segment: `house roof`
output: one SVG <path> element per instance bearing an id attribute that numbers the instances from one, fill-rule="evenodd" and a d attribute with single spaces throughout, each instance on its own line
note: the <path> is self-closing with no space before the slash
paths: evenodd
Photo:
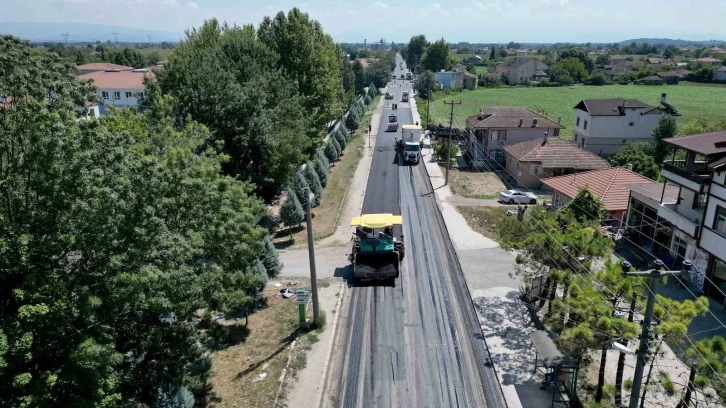
<path id="1" fill-rule="evenodd" d="M 536 60 L 536 58 L 532 57 L 524 57 L 521 56 L 517 57 L 511 57 L 506 59 L 504 63 L 506 66 L 514 68 L 518 67 L 532 60 Z"/>
<path id="2" fill-rule="evenodd" d="M 726 130 L 721 131 L 699 134 L 679 137 L 663 139 L 664 142 L 683 149 L 707 156 L 726 154 Z"/>
<path id="3" fill-rule="evenodd" d="M 478 78 L 478 76 L 468 72 L 464 72 L 464 75 L 471 78 Z"/>
<path id="4" fill-rule="evenodd" d="M 716 70 L 718 72 L 726 72 L 726 66 L 723 66 Z"/>
<path id="5" fill-rule="evenodd" d="M 129 71 L 134 68 L 126 66 L 110 63 L 104 62 L 100 62 L 98 63 L 89 63 L 76 66 L 79 71 L 83 70 L 84 71 L 103 71 L 110 70 Z"/>
<path id="6" fill-rule="evenodd" d="M 642 78 L 642 81 L 662 81 L 662 78 L 656 75 L 652 75 Z"/>
<path id="7" fill-rule="evenodd" d="M 713 171 L 720 171 L 724 170 L 725 167 L 726 169 L 726 156 L 716 161 L 709 164 L 708 168 Z"/>
<path id="8" fill-rule="evenodd" d="M 675 204 L 678 200 L 680 188 L 674 184 L 665 184 L 665 192 L 663 191 L 664 187 L 664 184 L 653 181 L 648 183 L 640 183 L 624 184 L 623 186 L 630 190 L 638 193 L 658 202 L 661 202 L 661 195 L 663 198 L 663 204 Z"/>
<path id="9" fill-rule="evenodd" d="M 703 58 L 699 58 L 694 61 L 703 62 L 721 62 L 721 60 L 715 58 L 709 57 L 705 57 Z"/>
<path id="10" fill-rule="evenodd" d="M 543 139 L 536 139 L 518 143 L 503 146 L 503 150 L 509 155 L 519 161 L 524 162 L 540 162 L 544 168 L 575 168 L 585 170 L 590 170 L 608 168 L 609 166 L 606 160 L 592 153 L 558 137 L 548 137 L 547 142 Z"/>
<path id="11" fill-rule="evenodd" d="M 658 76 L 663 78 L 668 77 L 679 77 L 682 75 L 677 72 L 673 71 L 669 71 L 665 72 L 660 72 L 656 74 Z"/>
<path id="12" fill-rule="evenodd" d="M 359 61 L 364 68 L 368 67 L 379 60 L 380 59 L 374 58 L 358 58 L 354 60 L 349 61 L 352 65 L 356 60 Z"/>
<path id="13" fill-rule="evenodd" d="M 78 76 L 77 78 L 83 80 L 93 80 L 93 82 L 98 88 L 105 89 L 144 89 L 143 80 L 146 75 L 147 76 L 154 77 L 153 72 L 112 71 L 97 71 Z"/>
<path id="14" fill-rule="evenodd" d="M 609 211 L 627 210 L 629 198 L 629 189 L 623 185 L 639 183 L 651 183 L 654 181 L 624 168 L 614 167 L 605 169 L 597 170 L 556 177 L 543 179 L 542 181 L 546 186 L 563 194 L 568 197 L 573 198 L 585 187 L 589 188 L 592 193 L 600 199 L 604 206 Z"/>
<path id="15" fill-rule="evenodd" d="M 541 128 L 564 129 L 564 127 L 548 118 L 533 111 L 525 107 L 483 107 L 481 112 L 467 118 L 467 129 L 492 128 L 526 128 L 533 127 L 533 119 L 538 119 L 537 128 Z M 520 118 L 522 121 L 522 126 L 520 126 Z"/>
<path id="16" fill-rule="evenodd" d="M 647 58 L 647 62 L 653 64 L 660 64 L 666 61 L 662 58 L 650 57 L 652 58 Z"/>
<path id="17" fill-rule="evenodd" d="M 621 108 L 633 108 L 650 109 L 655 108 L 636 99 L 619 99 L 595 99 L 581 100 L 574 108 L 586 111 L 592 116 L 618 116 L 622 115 Z"/>

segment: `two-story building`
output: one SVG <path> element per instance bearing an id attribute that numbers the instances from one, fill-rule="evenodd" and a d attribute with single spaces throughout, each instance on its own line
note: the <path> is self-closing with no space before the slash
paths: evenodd
<path id="1" fill-rule="evenodd" d="M 491 74 L 487 75 L 493 77 L 509 85 L 528 84 L 532 81 L 536 81 L 547 75 L 544 72 L 548 69 L 547 65 L 541 61 L 533 57 L 510 57 L 501 64 L 497 65 Z"/>
<path id="2" fill-rule="evenodd" d="M 92 80 L 93 84 L 97 87 L 97 92 L 101 100 L 100 109 L 100 114 L 104 115 L 108 106 L 123 107 L 133 107 L 138 105 L 140 98 L 144 96 L 145 88 L 143 82 L 145 77 L 153 77 L 153 73 L 149 72 L 145 69 L 138 69 L 130 71 L 117 71 L 113 70 L 92 72 L 76 77 L 81 80 Z"/>
<path id="3" fill-rule="evenodd" d="M 567 141 L 557 137 L 549 137 L 546 133 L 543 138 L 502 146 L 506 156 L 505 167 L 508 173 L 516 179 L 519 185 L 531 188 L 541 188 L 543 178 L 553 177 L 592 170 L 608 168 L 609 164 L 606 160 Z"/>
<path id="4" fill-rule="evenodd" d="M 677 269 L 684 259 L 691 260 L 695 267 L 690 277 L 692 287 L 720 300 L 724 301 L 721 291 L 726 291 L 726 131 L 721 131 L 667 139 L 663 141 L 673 148 L 672 158 L 664 161 L 661 174 L 664 179 L 678 186 L 679 191 L 675 202 L 662 199 L 656 215 L 673 225 L 673 238 L 670 245 L 670 266 Z M 664 182 L 664 197 L 666 187 Z"/>
<path id="5" fill-rule="evenodd" d="M 662 94 L 660 107 L 655 107 L 635 99 L 600 99 L 582 100 L 575 107 L 575 124 L 573 132 L 573 142 L 583 148 L 601 156 L 606 157 L 614 155 L 629 142 L 652 141 L 652 132 L 657 126 L 661 116 L 665 114 L 679 116 L 678 112 L 666 101 L 666 95 Z"/>
<path id="6" fill-rule="evenodd" d="M 467 118 L 466 128 L 469 132 L 468 151 L 473 152 L 472 161 L 474 166 L 482 166 L 486 160 L 495 160 L 504 167 L 505 164 L 505 154 L 503 150 L 503 146 L 535 139 L 542 140 L 546 132 L 551 137 L 558 137 L 564 126 L 536 112 L 525 107 L 483 107 L 480 113 Z"/>

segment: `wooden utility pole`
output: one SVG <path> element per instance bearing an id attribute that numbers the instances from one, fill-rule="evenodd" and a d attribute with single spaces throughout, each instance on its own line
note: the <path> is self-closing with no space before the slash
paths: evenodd
<path id="1" fill-rule="evenodd" d="M 314 198 L 314 196 L 309 187 L 305 187 L 306 209 L 306 217 L 307 231 L 309 255 L 311 286 L 313 306 L 313 326 L 317 327 L 319 320 L 319 311 L 318 294 L 314 248 L 314 243 L 312 225 L 311 202 Z"/>
<path id="2" fill-rule="evenodd" d="M 449 173 L 449 169 L 451 165 L 450 161 L 451 147 L 451 139 L 453 123 L 453 119 L 454 105 L 460 105 L 463 103 L 460 101 L 456 102 L 453 101 L 449 102 L 444 102 L 444 104 L 450 105 L 450 125 L 449 129 L 447 147 L 446 168 L 445 181 L 445 185 L 448 185 Z"/>
<path id="3" fill-rule="evenodd" d="M 616 386 L 615 395 L 615 406 L 618 408 L 622 408 L 622 390 L 624 371 L 625 362 L 625 358 L 626 354 L 620 351 L 617 365 L 615 385 Z M 633 291 L 630 306 L 628 313 L 628 322 L 633 322 L 634 318 L 634 313 L 636 305 L 638 293 Z"/>

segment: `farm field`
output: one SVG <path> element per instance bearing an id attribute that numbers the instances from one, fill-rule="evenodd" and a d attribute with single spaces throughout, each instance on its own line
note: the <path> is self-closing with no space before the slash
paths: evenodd
<path id="1" fill-rule="evenodd" d="M 667 100 L 683 115 L 679 122 L 684 123 L 700 121 L 710 124 L 726 120 L 726 111 L 722 110 L 726 103 L 726 88 L 703 86 L 659 86 L 625 85 L 591 86 L 578 85 L 573 87 L 533 88 L 519 87 L 507 88 L 482 88 L 472 91 L 457 92 L 446 95 L 441 93 L 435 94 L 430 106 L 431 123 L 448 123 L 450 110 L 445 101 L 462 101 L 462 105 L 456 105 L 454 111 L 454 127 L 464 127 L 466 118 L 479 112 L 482 107 L 491 106 L 525 106 L 535 111 L 542 112 L 555 121 L 562 117 L 561 123 L 567 128 L 561 133 L 565 138 L 572 134 L 574 118 L 573 108 L 581 99 L 633 98 L 652 105 L 659 104 L 661 93 L 667 93 Z"/>

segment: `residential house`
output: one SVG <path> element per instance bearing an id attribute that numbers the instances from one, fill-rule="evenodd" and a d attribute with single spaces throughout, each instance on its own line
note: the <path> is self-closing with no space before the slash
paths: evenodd
<path id="1" fill-rule="evenodd" d="M 691 74 L 691 71 L 686 69 L 677 69 L 672 72 L 678 73 L 680 76 L 680 80 L 686 80 L 689 75 Z"/>
<path id="2" fill-rule="evenodd" d="M 475 63 L 473 64 L 481 63 L 484 61 L 482 57 L 478 55 L 474 55 L 470 57 L 463 60 L 463 62 L 468 63 Z"/>
<path id="3" fill-rule="evenodd" d="M 497 65 L 490 76 L 496 78 L 509 85 L 527 84 L 538 79 L 537 73 L 546 71 L 549 67 L 538 59 L 531 57 L 510 57 L 501 64 Z"/>
<path id="4" fill-rule="evenodd" d="M 79 65 L 76 67 L 79 73 L 78 75 L 82 75 L 87 74 L 92 72 L 107 71 L 130 71 L 134 69 L 131 67 L 116 64 L 104 62 L 99 62 L 97 63 L 90 63 Z"/>
<path id="5" fill-rule="evenodd" d="M 673 237 L 670 247 L 670 257 L 665 260 L 671 268 L 678 268 L 684 259 L 690 260 L 695 267 L 689 279 L 692 287 L 720 300 L 725 301 L 719 290 L 725 291 L 726 285 L 726 131 L 721 131 L 667 139 L 663 141 L 674 149 L 671 158 L 664 161 L 661 172 L 662 178 L 680 187 L 677 202 L 662 200 L 659 206 L 657 215 L 672 224 L 674 228 Z"/>
<path id="6" fill-rule="evenodd" d="M 677 72 L 673 71 L 669 71 L 665 72 L 660 72 L 656 74 L 658 77 L 662 79 L 665 84 L 672 85 L 676 85 L 678 84 L 680 79 L 681 79 L 681 75 Z"/>
<path id="7" fill-rule="evenodd" d="M 359 58 L 355 59 L 358 60 L 364 68 L 368 68 L 371 65 L 379 60 L 380 59 L 374 58 Z M 355 60 L 352 60 L 348 62 L 352 63 L 351 64 L 355 62 Z"/>
<path id="8" fill-rule="evenodd" d="M 702 58 L 699 58 L 694 61 L 699 62 L 711 65 L 717 67 L 722 65 L 722 61 L 719 59 L 714 58 L 710 57 L 706 57 Z"/>
<path id="9" fill-rule="evenodd" d="M 106 109 L 110 106 L 121 107 L 130 107 L 137 106 L 140 98 L 144 96 L 145 88 L 143 82 L 144 78 L 148 76 L 153 78 L 153 73 L 143 69 L 128 71 L 103 71 L 93 72 L 78 76 L 78 79 L 85 80 L 92 80 L 94 85 L 97 87 L 97 92 L 101 100 L 100 113 L 102 115 L 106 113 Z"/>
<path id="10" fill-rule="evenodd" d="M 551 137 L 558 137 L 563 126 L 536 112 L 524 107 L 483 107 L 480 113 L 469 117 L 466 122 L 466 128 L 469 132 L 468 151 L 473 152 L 472 159 L 474 166 L 483 165 L 486 160 L 494 160 L 503 166 L 505 159 L 504 146 L 535 139 L 540 140 L 544 137 L 545 132 Z"/>
<path id="11" fill-rule="evenodd" d="M 615 155 L 619 150 L 629 142 L 648 141 L 652 139 L 652 133 L 664 113 L 679 117 L 678 113 L 666 100 L 666 94 L 662 94 L 660 107 L 654 107 L 635 99 L 599 99 L 583 100 L 574 107 L 575 113 L 575 127 L 573 131 L 573 142 L 583 148 L 589 151 L 604 157 Z"/>
<path id="12" fill-rule="evenodd" d="M 638 81 L 639 82 L 645 85 L 663 85 L 665 82 L 662 78 L 657 75 L 651 75 L 643 78 Z"/>
<path id="13" fill-rule="evenodd" d="M 657 57 L 651 57 L 646 59 L 646 64 L 651 65 L 656 65 L 667 64 L 668 62 L 666 59 Z"/>
<path id="14" fill-rule="evenodd" d="M 714 78 L 714 80 L 719 81 L 726 81 L 726 66 L 724 67 L 722 67 L 715 71 Z"/>
<path id="15" fill-rule="evenodd" d="M 549 137 L 546 133 L 543 138 L 502 146 L 506 156 L 505 167 L 508 173 L 514 176 L 518 184 L 530 188 L 540 188 L 542 184 L 541 178 L 553 177 L 585 171 L 608 168 L 608 162 L 600 157 L 558 137 Z"/>
<path id="16" fill-rule="evenodd" d="M 543 187 L 551 189 L 553 193 L 552 204 L 555 208 L 563 207 L 574 198 L 583 188 L 588 188 L 595 196 L 599 198 L 608 214 L 607 223 L 617 227 L 623 224 L 628 207 L 630 191 L 627 185 L 633 184 L 652 183 L 653 181 L 626 168 L 613 167 L 609 168 L 543 179 Z"/>
<path id="17" fill-rule="evenodd" d="M 517 56 L 520 57 L 524 57 L 528 56 L 529 50 L 527 49 L 521 49 L 517 50 Z"/>
<path id="18" fill-rule="evenodd" d="M 471 73 L 465 71 L 464 73 L 463 82 L 462 86 L 466 89 L 472 90 L 477 89 L 478 83 L 478 76 Z"/>
<path id="19" fill-rule="evenodd" d="M 603 73 L 608 80 L 612 82 L 614 81 L 618 81 L 622 79 L 629 74 L 628 67 L 623 65 L 606 65 L 602 68 L 604 69 Z"/>
<path id="20" fill-rule="evenodd" d="M 435 73 L 435 81 L 440 85 L 441 89 L 453 89 L 462 88 L 464 85 L 464 79 L 465 75 L 463 70 L 447 71 L 441 71 Z"/>

